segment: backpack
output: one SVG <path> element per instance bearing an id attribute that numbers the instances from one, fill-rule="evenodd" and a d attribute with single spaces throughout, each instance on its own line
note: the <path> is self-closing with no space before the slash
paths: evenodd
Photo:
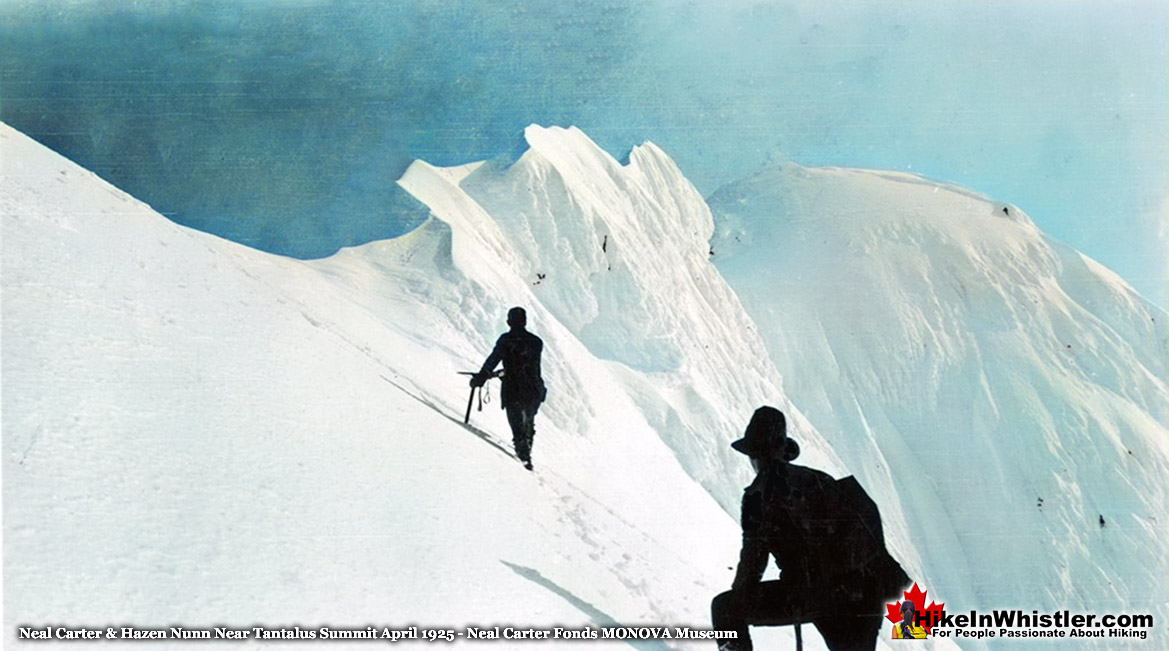
<path id="1" fill-rule="evenodd" d="M 823 506 L 836 514 L 837 522 L 835 547 L 850 550 L 845 558 L 836 559 L 839 565 L 858 585 L 859 589 L 850 590 L 855 597 L 868 601 L 899 599 L 901 590 L 908 587 L 911 581 L 900 565 L 889 553 L 885 545 L 881 517 L 877 505 L 852 475 L 833 482 L 826 499 L 829 503 Z"/>

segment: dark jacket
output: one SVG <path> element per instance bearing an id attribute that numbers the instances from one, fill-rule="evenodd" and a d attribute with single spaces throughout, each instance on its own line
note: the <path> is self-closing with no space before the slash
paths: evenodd
<path id="1" fill-rule="evenodd" d="M 501 402 L 503 407 L 514 406 L 528 406 L 542 402 L 545 395 L 545 389 L 541 374 L 541 358 L 543 343 L 539 337 L 522 328 L 514 328 L 499 337 L 492 352 L 480 370 L 480 376 L 486 376 L 493 372 L 496 366 L 502 361 L 504 370 Z"/>
<path id="2" fill-rule="evenodd" d="M 781 580 L 794 582 L 821 594 L 830 593 L 832 599 L 857 603 L 875 603 L 889 597 L 896 597 L 909 580 L 900 566 L 886 551 L 879 512 L 875 505 L 852 476 L 838 481 L 825 473 L 795 464 L 774 463 L 762 471 L 745 491 L 742 503 L 743 544 L 734 588 L 746 587 L 760 581 L 769 557 L 773 555 L 782 572 Z"/>

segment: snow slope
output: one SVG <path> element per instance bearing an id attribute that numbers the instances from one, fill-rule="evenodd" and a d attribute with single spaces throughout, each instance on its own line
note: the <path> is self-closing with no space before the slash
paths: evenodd
<path id="1" fill-rule="evenodd" d="M 610 362 L 621 393 L 631 396 L 649 423 L 675 453 L 685 468 L 732 513 L 737 513 L 741 489 L 749 480 L 744 460 L 726 444 L 740 433 L 755 407 L 773 403 L 792 415 L 792 433 L 804 443 L 804 461 L 837 470 L 841 469 L 830 450 L 783 394 L 780 378 L 745 310 L 709 260 L 708 243 L 714 225 L 705 202 L 668 157 L 650 142 L 634 149 L 623 166 L 576 129 L 530 127 L 525 132 L 526 150 L 517 160 L 479 165 L 453 177 L 419 161 L 398 182 L 460 233 L 474 233 L 514 277 L 526 279 L 531 298 L 576 336 L 592 355 Z M 579 378 L 570 376 L 556 382 L 556 390 L 569 392 L 567 404 L 578 405 Z M 470 277 L 486 277 L 495 260 L 462 263 Z M 505 295 L 520 296 L 520 287 Z"/>
<path id="2" fill-rule="evenodd" d="M 1039 231 L 1021 210 L 954 187 L 903 174 L 784 166 L 728 186 L 709 198 L 717 222 L 713 260 L 752 316 L 785 380 L 785 389 L 829 441 L 849 469 L 878 497 L 894 536 L 905 534 L 922 558 L 925 587 L 954 607 L 1068 609 L 1086 612 L 1153 612 L 1161 623 L 1169 616 L 1169 547 L 1163 538 L 1169 518 L 1169 315 L 1145 302 L 1111 272 Z"/>
<path id="3" fill-rule="evenodd" d="M 1092 262 L 1043 238 L 1017 209 L 914 177 L 834 170 L 768 172 L 711 198 L 719 220 L 666 154 L 647 142 L 620 164 L 576 129 L 528 128 L 519 158 L 442 169 L 417 161 L 398 183 L 429 208 L 432 218 L 406 236 L 307 262 L 268 255 L 178 226 L 7 127 L 0 127 L 4 255 L 3 347 L 5 620 L 10 636 L 17 623 L 380 625 L 707 623 L 709 598 L 729 585 L 738 545 L 737 502 L 749 469 L 728 447 L 760 403 L 787 410 L 807 463 L 838 475 L 855 474 L 881 507 L 890 550 L 932 595 L 963 608 L 1058 608 L 1165 613 L 1165 552 L 1156 535 L 1165 515 L 1165 320 Z M 493 403 L 462 427 L 467 388 L 457 371 L 477 368 L 515 304 L 528 307 L 530 328 L 546 340 L 544 371 L 551 391 L 537 421 L 533 475 L 508 455 L 505 418 Z M 791 630 L 772 631 L 760 639 L 787 646 Z"/>
<path id="4" fill-rule="evenodd" d="M 11 645 L 18 624 L 239 626 L 492 625 L 542 626 L 653 622 L 708 626 L 708 599 L 728 585 L 738 546 L 738 526 L 685 472 L 601 363 L 527 294 L 527 284 L 495 269 L 470 234 L 434 219 L 405 237 L 309 263 L 268 255 L 181 227 L 7 127 L 0 127 L 3 227 L 3 448 L 5 637 Z M 507 428 L 494 404 L 461 426 L 467 384 L 454 371 L 475 367 L 487 351 L 511 299 L 530 305 L 531 322 L 548 343 L 547 370 L 554 393 L 538 424 L 535 474 L 526 473 L 499 442 Z"/>

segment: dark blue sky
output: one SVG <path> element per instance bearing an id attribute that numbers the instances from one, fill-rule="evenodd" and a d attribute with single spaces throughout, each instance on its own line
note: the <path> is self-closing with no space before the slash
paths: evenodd
<path id="1" fill-rule="evenodd" d="M 328 255 L 339 247 L 399 234 L 423 216 L 391 183 L 412 158 L 450 165 L 513 151 L 527 123 L 577 125 L 617 157 L 647 138 L 662 146 L 704 193 L 766 165 L 784 162 L 907 170 L 964 185 L 1024 208 L 1045 230 L 1113 268 L 1150 298 L 1165 306 L 1169 152 L 1169 4 L 1163 2 L 1017 1 L 724 2 L 567 0 L 522 3 L 407 0 L 402 2 L 200 1 L 145 3 L 0 0 L 0 118 L 53 147 L 181 222 L 264 249 L 304 257 Z"/>

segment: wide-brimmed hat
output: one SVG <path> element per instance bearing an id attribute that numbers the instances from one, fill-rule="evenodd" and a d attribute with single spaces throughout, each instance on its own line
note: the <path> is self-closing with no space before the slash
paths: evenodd
<path id="1" fill-rule="evenodd" d="M 731 443 L 732 448 L 750 457 L 761 458 L 772 456 L 782 445 L 784 461 L 794 460 L 799 454 L 799 445 L 786 435 L 786 419 L 781 411 L 773 407 L 763 406 L 755 411 L 742 438 Z"/>

